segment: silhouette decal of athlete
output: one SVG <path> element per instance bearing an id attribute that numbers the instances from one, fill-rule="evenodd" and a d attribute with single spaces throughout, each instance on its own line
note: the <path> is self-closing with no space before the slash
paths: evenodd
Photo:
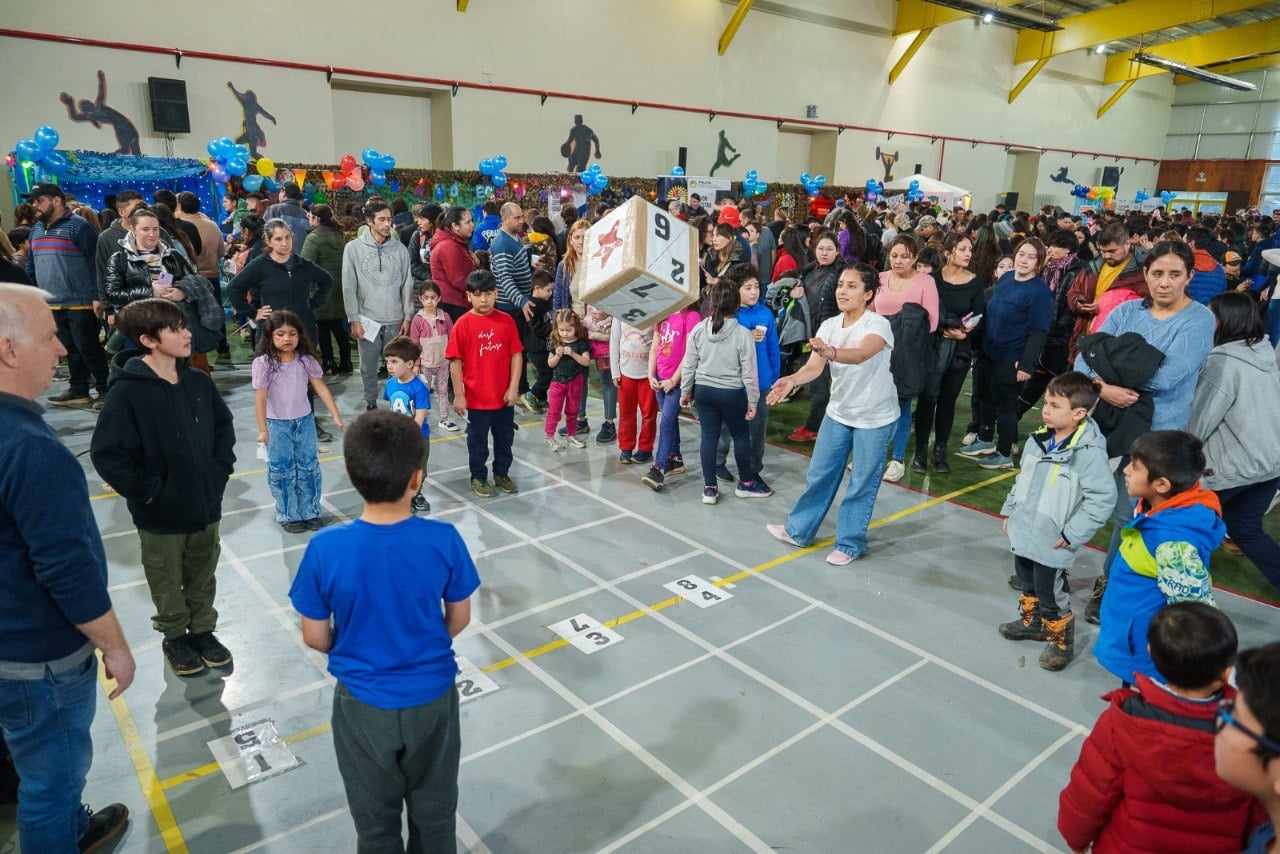
<path id="1" fill-rule="evenodd" d="M 105 124 L 110 125 L 114 131 L 118 147 L 114 153 L 120 154 L 141 155 L 139 144 L 139 134 L 135 125 L 124 115 L 106 104 L 107 88 L 105 73 L 101 70 L 97 70 L 98 88 L 96 100 L 82 99 L 77 103 L 69 93 L 63 91 L 60 95 L 60 101 L 66 106 L 70 120 L 78 122 L 91 122 L 95 128 L 100 128 Z"/>
<path id="2" fill-rule="evenodd" d="M 595 150 L 595 156 L 598 160 L 602 157 L 599 140 L 594 131 L 583 123 L 583 118 L 582 114 L 575 114 L 574 119 L 574 124 L 560 150 L 561 155 L 567 158 L 567 172 L 581 172 L 587 168 L 593 143 Z"/>
<path id="3" fill-rule="evenodd" d="M 259 148 L 268 145 L 265 133 L 258 123 L 258 116 L 260 115 L 270 120 L 273 124 L 277 124 L 276 118 L 260 106 L 255 92 L 250 89 L 242 93 L 235 88 L 231 81 L 227 81 L 227 85 L 239 102 L 243 110 L 242 131 L 235 141 L 237 144 L 248 143 L 251 157 L 256 159 L 259 155 Z"/>
<path id="4" fill-rule="evenodd" d="M 624 242 L 617 234 L 621 221 L 614 223 L 609 232 L 599 238 L 597 242 L 598 249 L 593 257 L 599 258 L 602 266 L 606 266 L 613 252 L 617 249 L 621 248 Z"/>
<path id="5" fill-rule="evenodd" d="M 732 165 L 741 156 L 728 140 L 725 130 L 719 130 L 719 140 L 716 161 L 708 173 L 709 177 L 714 177 L 717 170 L 722 166 L 727 167 Z M 727 152 L 733 152 L 733 158 L 727 156 Z"/>

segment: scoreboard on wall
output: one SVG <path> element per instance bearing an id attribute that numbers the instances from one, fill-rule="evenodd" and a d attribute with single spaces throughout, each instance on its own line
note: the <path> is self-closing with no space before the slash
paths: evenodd
<path id="1" fill-rule="evenodd" d="M 645 330 L 697 300 L 700 282 L 697 234 L 689 225 L 638 196 L 632 196 L 627 202 L 612 211 L 589 229 L 584 242 L 584 262 L 579 266 L 575 286 L 578 298 L 601 309 L 635 327 Z"/>

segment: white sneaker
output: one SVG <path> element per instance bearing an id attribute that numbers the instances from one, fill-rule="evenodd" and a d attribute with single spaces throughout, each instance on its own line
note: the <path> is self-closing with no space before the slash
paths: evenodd
<path id="1" fill-rule="evenodd" d="M 438 423 L 439 428 L 447 432 L 455 433 L 461 431 L 461 425 L 452 418 L 446 418 Z"/>
<path id="2" fill-rule="evenodd" d="M 883 476 L 883 480 L 891 483 L 895 483 L 901 480 L 905 474 L 905 466 L 901 461 L 893 460 L 887 466 Z"/>
<path id="3" fill-rule="evenodd" d="M 569 446 L 578 449 L 582 449 L 586 447 L 585 443 L 575 435 L 567 436 L 567 442 Z"/>
<path id="4" fill-rule="evenodd" d="M 978 438 L 978 434 L 975 432 L 967 432 L 963 437 L 961 441 L 961 445 L 966 447 L 974 443 Z"/>
<path id="5" fill-rule="evenodd" d="M 549 449 L 554 453 L 559 453 L 565 449 L 558 438 L 554 437 L 546 437 L 546 443 Z"/>

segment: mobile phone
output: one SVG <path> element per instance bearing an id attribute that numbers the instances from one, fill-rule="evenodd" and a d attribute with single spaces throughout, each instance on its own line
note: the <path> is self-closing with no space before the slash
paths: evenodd
<path id="1" fill-rule="evenodd" d="M 174 279 L 171 273 L 167 271 L 162 271 L 157 277 L 155 284 L 155 288 L 166 288 L 172 286 Z"/>
<path id="2" fill-rule="evenodd" d="M 966 330 L 971 330 L 977 327 L 981 321 L 983 316 L 981 313 L 977 315 L 969 315 L 962 319 L 962 324 Z"/>

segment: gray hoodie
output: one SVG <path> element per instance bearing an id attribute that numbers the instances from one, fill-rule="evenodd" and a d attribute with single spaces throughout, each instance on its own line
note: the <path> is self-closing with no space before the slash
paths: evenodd
<path id="1" fill-rule="evenodd" d="M 1206 488 L 1219 490 L 1261 482 L 1280 476 L 1280 372 L 1275 350 L 1266 337 L 1251 346 L 1240 340 L 1213 347 L 1198 379 L 1187 430 L 1203 441 L 1208 466 L 1213 472 L 1202 479 Z"/>
<path id="2" fill-rule="evenodd" d="M 342 285 L 344 306 L 348 321 L 357 322 L 361 316 L 382 324 L 399 324 L 414 313 L 411 259 L 408 250 L 394 234 L 381 244 L 375 242 L 365 226 L 355 239 L 347 243 L 343 252 Z"/>
<path id="3" fill-rule="evenodd" d="M 745 388 L 749 407 L 757 407 L 759 393 L 755 343 L 751 333 L 737 323 L 736 318 L 726 318 L 718 332 L 712 331 L 712 318 L 706 318 L 697 324 L 689 335 L 681 368 L 682 396 L 691 396 L 694 383 L 710 387 L 728 389 Z"/>

